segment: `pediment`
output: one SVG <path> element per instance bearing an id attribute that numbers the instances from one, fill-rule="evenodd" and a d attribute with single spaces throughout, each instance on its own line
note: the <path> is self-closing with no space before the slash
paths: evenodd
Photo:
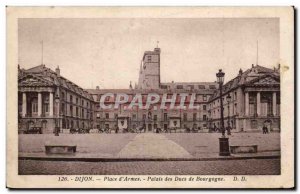
<path id="1" fill-rule="evenodd" d="M 21 86 L 53 86 L 54 84 L 54 83 L 50 81 L 37 76 L 31 75 L 26 75 L 22 77 L 18 80 L 18 85 Z"/>
<path id="2" fill-rule="evenodd" d="M 255 85 L 275 85 L 280 84 L 280 82 L 279 77 L 275 76 L 267 75 L 269 76 L 265 76 L 258 78 L 257 78 L 249 82 L 248 84 Z"/>

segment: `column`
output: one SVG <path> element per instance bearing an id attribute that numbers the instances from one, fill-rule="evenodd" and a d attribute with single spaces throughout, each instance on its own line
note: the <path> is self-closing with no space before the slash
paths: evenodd
<path id="1" fill-rule="evenodd" d="M 27 113 L 27 101 L 26 94 L 24 91 L 22 94 L 22 117 L 25 117 Z"/>
<path id="2" fill-rule="evenodd" d="M 277 108 L 276 110 L 277 106 L 276 97 L 276 92 L 273 92 L 273 97 L 272 101 L 273 105 L 273 114 L 275 117 L 277 110 Z"/>
<path id="3" fill-rule="evenodd" d="M 41 116 L 42 110 L 42 96 L 40 92 L 38 94 L 38 116 Z"/>
<path id="4" fill-rule="evenodd" d="M 249 94 L 247 91 L 245 94 L 245 116 L 248 116 L 249 114 Z"/>
<path id="5" fill-rule="evenodd" d="M 51 91 L 49 94 L 49 115 L 50 117 L 53 116 L 53 94 Z"/>
<path id="6" fill-rule="evenodd" d="M 261 102 L 260 104 L 261 97 L 260 92 L 257 92 L 257 115 L 260 116 L 261 114 Z"/>

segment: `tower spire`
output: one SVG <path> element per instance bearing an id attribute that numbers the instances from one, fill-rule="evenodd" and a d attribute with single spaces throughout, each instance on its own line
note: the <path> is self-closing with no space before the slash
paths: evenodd
<path id="1" fill-rule="evenodd" d="M 158 47 L 159 45 L 159 41 L 157 41 L 157 47 L 155 48 L 160 48 Z"/>

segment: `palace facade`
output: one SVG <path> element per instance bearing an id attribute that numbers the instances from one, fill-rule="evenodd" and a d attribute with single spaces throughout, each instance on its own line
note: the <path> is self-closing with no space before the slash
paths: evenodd
<path id="1" fill-rule="evenodd" d="M 223 98 L 224 120 L 225 127 L 228 125 L 232 126 L 236 131 L 242 131 L 261 130 L 264 124 L 271 130 L 280 130 L 280 79 L 279 68 L 270 69 L 257 65 L 256 66 L 252 65 L 252 67 L 243 72 L 241 69 L 237 76 L 233 79 L 227 82 L 223 87 L 222 98 Z M 216 90 L 209 100 L 209 124 L 210 128 L 215 126 L 219 128 L 221 126 L 220 121 L 220 113 L 221 109 L 220 104 L 220 94 L 218 90 Z M 231 96 L 228 100 L 227 96 Z"/>
<path id="2" fill-rule="evenodd" d="M 220 103 L 219 84 L 215 82 L 176 82 L 162 83 L 160 76 L 160 62 L 161 48 L 156 48 L 152 51 L 146 51 L 142 59 L 138 82 L 134 87 L 130 84 L 129 89 L 95 89 L 83 89 L 61 76 L 59 68 L 54 71 L 42 65 L 27 70 L 19 68 L 18 83 L 19 90 L 18 94 L 19 110 L 19 132 L 25 131 L 35 126 L 41 127 L 43 133 L 52 133 L 55 126 L 65 129 L 79 128 L 84 129 L 107 129 L 135 129 L 144 128 L 149 132 L 154 132 L 158 128 L 162 129 L 175 128 L 187 128 L 208 131 L 209 128 L 220 127 Z M 266 125 L 273 130 L 280 130 L 280 79 L 279 68 L 270 69 L 257 65 L 253 66 L 245 71 L 240 70 L 235 78 L 224 84 L 223 89 L 223 103 L 225 126 L 230 125 L 237 131 L 261 130 L 262 126 Z M 188 94 L 188 98 L 184 101 L 184 105 L 188 105 L 192 100 L 190 96 L 195 95 L 194 103 L 199 107 L 195 109 L 173 109 L 160 107 L 161 100 L 147 108 L 129 107 L 129 104 L 137 94 L 142 96 L 143 105 L 147 100 L 147 96 L 153 93 L 157 94 L 161 97 L 166 94 L 168 99 L 174 98 L 176 105 L 180 104 L 181 95 Z M 118 108 L 106 109 L 101 108 L 100 103 L 101 96 L 111 92 L 113 95 L 105 98 L 104 104 L 111 105 L 117 103 L 116 94 L 126 94 L 129 98 L 127 103 L 121 104 Z M 227 96 L 231 96 L 230 101 L 225 100 Z"/>
<path id="3" fill-rule="evenodd" d="M 40 127 L 42 133 L 53 133 L 55 127 L 59 127 L 61 129 L 73 129 L 80 128 L 85 129 L 94 128 L 93 124 L 94 102 L 92 96 L 85 90 L 61 76 L 59 66 L 53 71 L 44 65 L 40 65 L 26 70 L 18 68 L 18 112 L 19 132 L 22 133 L 27 131 L 35 127 Z"/>

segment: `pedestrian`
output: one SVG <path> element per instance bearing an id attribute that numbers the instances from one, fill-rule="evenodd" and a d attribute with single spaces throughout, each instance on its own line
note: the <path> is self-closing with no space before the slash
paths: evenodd
<path id="1" fill-rule="evenodd" d="M 266 134 L 268 130 L 268 128 L 264 125 L 262 129 L 263 129 L 263 134 Z"/>
<path id="2" fill-rule="evenodd" d="M 227 131 L 227 135 L 231 135 L 231 129 L 232 129 L 230 125 L 228 125 L 226 129 Z"/>
<path id="3" fill-rule="evenodd" d="M 214 126 L 213 131 L 216 132 L 217 130 L 217 128 L 214 122 Z"/>

